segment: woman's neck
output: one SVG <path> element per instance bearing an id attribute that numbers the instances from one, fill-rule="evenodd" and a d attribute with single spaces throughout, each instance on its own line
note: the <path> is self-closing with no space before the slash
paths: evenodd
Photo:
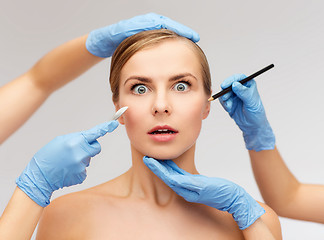
<path id="1" fill-rule="evenodd" d="M 132 154 L 132 166 L 130 170 L 126 173 L 128 179 L 127 184 L 129 188 L 129 192 L 128 196 L 145 200 L 150 201 L 155 204 L 160 206 L 164 206 L 168 205 L 172 203 L 176 200 L 179 200 L 179 196 L 169 187 L 161 180 L 144 164 L 143 159 L 144 155 L 136 150 L 133 146 L 131 146 Z M 198 174 L 194 163 L 195 145 L 192 146 L 192 147 L 180 156 L 175 159 L 172 159 L 179 167 L 190 173 L 194 174 Z"/>

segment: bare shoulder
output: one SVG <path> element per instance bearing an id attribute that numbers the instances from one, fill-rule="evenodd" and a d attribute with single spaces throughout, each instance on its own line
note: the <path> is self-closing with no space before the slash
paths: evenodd
<path id="1" fill-rule="evenodd" d="M 104 190 L 102 189 L 109 187 L 108 183 L 100 185 L 81 191 L 65 195 L 57 198 L 50 203 L 44 210 L 38 226 L 37 239 L 56 239 L 54 240 L 63 239 L 87 239 L 87 234 L 91 233 L 95 218 L 98 219 L 98 216 L 103 214 L 103 211 L 109 212 L 109 209 L 113 208 L 115 201 L 113 197 L 109 197 L 109 194 L 103 194 Z M 110 214 L 105 214 L 106 218 Z"/>
<path id="2" fill-rule="evenodd" d="M 39 223 L 38 228 L 37 235 L 37 239 L 73 239 L 75 234 L 75 220 L 82 214 L 82 210 L 80 213 L 81 205 L 85 204 L 81 199 L 85 197 L 83 193 L 78 192 L 65 195 L 54 200 L 45 208 L 42 216 Z M 81 221 L 85 218 L 79 218 L 77 222 Z"/>
<path id="3" fill-rule="evenodd" d="M 275 238 L 276 239 L 282 239 L 282 235 L 280 222 L 278 216 L 273 209 L 268 206 L 267 204 L 261 202 L 257 202 L 265 209 L 266 213 L 265 214 L 261 216 L 262 221 L 266 224 Z"/>

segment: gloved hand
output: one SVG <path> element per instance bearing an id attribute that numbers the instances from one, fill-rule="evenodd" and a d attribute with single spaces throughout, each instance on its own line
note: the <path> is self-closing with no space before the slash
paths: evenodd
<path id="1" fill-rule="evenodd" d="M 98 125 L 90 130 L 60 136 L 55 138 L 36 153 L 20 176 L 17 178 L 16 183 L 19 188 L 23 191 L 34 201 L 40 206 L 45 207 L 49 204 L 52 193 L 56 190 L 64 187 L 82 183 L 86 177 L 86 169 L 89 165 L 91 157 L 93 157 L 101 151 L 101 147 L 99 143 L 96 139 L 103 136 L 108 132 L 112 132 L 119 124 L 116 120 Z"/>
<path id="2" fill-rule="evenodd" d="M 255 222 L 259 217 L 265 213 L 265 210 L 241 187 L 234 183 L 224 179 L 218 178 L 212 178 L 201 175 L 194 175 L 187 172 L 180 168 L 171 160 L 157 160 L 145 156 L 143 160 L 147 167 L 179 195 L 189 202 L 200 203 L 220 210 L 229 212 L 237 223 L 240 229 L 243 230 Z"/>
<path id="3" fill-rule="evenodd" d="M 249 150 L 253 150 L 257 151 L 274 149 L 275 145 L 275 137 L 271 127 L 267 119 L 266 114 L 257 89 L 256 83 L 253 79 L 242 85 L 239 81 L 247 77 L 241 73 L 230 77 L 223 81 L 221 85 L 223 89 L 232 85 L 232 91 L 220 97 L 220 103 L 233 119 L 242 131 L 246 147 Z"/>
<path id="4" fill-rule="evenodd" d="M 137 16 L 130 19 L 121 21 L 115 24 L 111 25 L 92 31 L 89 35 L 86 42 L 86 47 L 89 52 L 96 56 L 103 57 L 110 57 L 121 42 L 128 37 L 142 31 L 149 30 L 160 29 L 162 28 L 171 30 L 175 32 L 180 35 L 190 39 L 195 42 L 198 42 L 200 38 L 198 34 L 194 31 L 187 27 L 166 17 L 153 13 L 148 13 L 148 14 Z"/>

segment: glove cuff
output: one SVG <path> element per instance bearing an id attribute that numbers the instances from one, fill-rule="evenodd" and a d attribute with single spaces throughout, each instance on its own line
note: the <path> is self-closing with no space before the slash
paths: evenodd
<path id="1" fill-rule="evenodd" d="M 33 158 L 27 166 L 23 172 L 16 180 L 16 182 L 17 186 L 35 202 L 42 207 L 45 207 L 50 204 L 50 199 L 52 195 L 53 191 L 50 185 L 48 184 L 37 164 Z M 34 170 L 39 170 L 37 171 Z"/>
<path id="2" fill-rule="evenodd" d="M 261 207 L 256 200 L 249 195 L 243 188 L 240 188 L 239 198 L 237 198 L 230 208 L 228 212 L 231 213 L 234 219 L 237 223 L 240 229 L 243 230 L 247 228 L 253 224 L 256 220 L 262 216 L 265 212 L 264 208 Z"/>
<path id="3" fill-rule="evenodd" d="M 273 132 L 271 127 L 268 125 L 267 127 L 260 130 L 253 131 L 248 133 L 249 134 L 243 133 L 243 135 L 246 147 L 249 150 L 261 151 L 262 150 L 270 150 L 274 149 L 275 145 L 275 136 Z"/>

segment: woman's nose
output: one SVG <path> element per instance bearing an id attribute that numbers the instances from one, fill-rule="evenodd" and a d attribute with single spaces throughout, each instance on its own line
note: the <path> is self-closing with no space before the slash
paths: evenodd
<path id="1" fill-rule="evenodd" d="M 155 100 L 154 98 L 152 109 L 152 113 L 154 116 L 158 114 L 163 114 L 170 115 L 172 110 L 170 103 L 166 94 L 162 93 L 156 95 Z"/>

